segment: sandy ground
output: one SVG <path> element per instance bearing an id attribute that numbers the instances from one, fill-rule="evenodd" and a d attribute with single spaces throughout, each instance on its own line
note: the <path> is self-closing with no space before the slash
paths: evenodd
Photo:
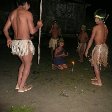
<path id="1" fill-rule="evenodd" d="M 112 112 L 112 73 L 111 73 L 109 68 L 105 69 L 102 70 L 102 75 L 103 85 L 102 87 L 98 87 L 93 85 L 91 85 L 90 80 L 93 76 L 93 72 L 90 65 L 88 61 L 84 61 L 86 62 L 81 64 L 82 63 L 77 62 L 77 58 L 75 57 L 69 57 L 69 69 L 62 71 L 56 70 L 52 70 L 51 67 L 51 61 L 49 55 L 47 56 L 46 50 L 43 50 L 41 57 L 40 65 L 37 64 L 37 58 L 36 54 L 33 59 L 33 62 L 30 75 L 28 79 L 28 83 L 33 85 L 33 87 L 31 91 L 26 92 L 22 93 L 18 93 L 15 89 L 16 82 L 18 69 L 20 63 L 17 57 L 12 55 L 10 52 L 10 49 L 5 48 L 7 47 L 3 47 L 1 48 L 0 49 L 0 112 L 8 112 L 9 108 L 11 108 L 11 106 L 22 106 L 24 105 L 32 107 L 34 112 Z M 71 64 L 70 64 L 72 60 L 75 60 L 74 72 L 71 72 Z"/>

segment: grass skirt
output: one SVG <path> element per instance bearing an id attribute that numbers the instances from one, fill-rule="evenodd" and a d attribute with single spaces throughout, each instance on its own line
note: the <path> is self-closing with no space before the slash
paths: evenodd
<path id="1" fill-rule="evenodd" d="M 102 64 L 105 68 L 106 67 L 108 63 L 107 64 L 108 52 L 108 48 L 106 44 L 102 44 L 100 45 L 96 45 L 93 50 L 92 53 L 92 57 L 91 61 L 92 65 L 96 65 L 101 67 Z"/>
<path id="2" fill-rule="evenodd" d="M 33 44 L 31 40 L 13 40 L 12 43 L 11 47 L 12 51 L 12 54 L 20 56 L 29 55 L 27 54 L 32 53 L 34 56 L 35 53 L 35 49 Z"/>

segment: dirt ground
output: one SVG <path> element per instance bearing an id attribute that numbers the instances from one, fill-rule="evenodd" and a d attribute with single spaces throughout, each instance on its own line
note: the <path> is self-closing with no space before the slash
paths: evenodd
<path id="1" fill-rule="evenodd" d="M 77 57 L 73 56 L 69 56 L 68 62 L 69 66 L 70 67 L 66 70 L 62 71 L 56 70 L 52 70 L 51 67 L 51 60 L 49 56 L 49 53 L 45 52 L 47 50 L 42 50 L 41 60 L 39 66 L 37 63 L 37 55 L 34 56 L 30 75 L 28 79 L 28 84 L 32 84 L 33 86 L 32 90 L 22 93 L 18 93 L 15 89 L 16 82 L 18 69 L 20 63 L 17 57 L 12 55 L 10 52 L 10 50 L 5 47 L 1 47 L 0 50 L 0 112 L 8 112 L 9 109 L 13 106 L 22 106 L 24 105 L 32 107 L 34 112 L 112 112 L 112 74 L 110 70 L 110 68 L 104 69 L 102 71 L 102 75 L 103 85 L 102 87 L 98 87 L 93 85 L 91 85 L 90 80 L 93 76 L 93 72 L 91 67 L 88 61 L 86 59 L 84 63 L 80 63 L 77 61 Z M 72 73 L 71 69 L 72 65 L 71 64 L 72 59 L 73 60 L 75 61 L 74 71 Z"/>

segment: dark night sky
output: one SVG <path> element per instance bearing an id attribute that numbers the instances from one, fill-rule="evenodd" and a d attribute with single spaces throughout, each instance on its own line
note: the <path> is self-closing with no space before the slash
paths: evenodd
<path id="1" fill-rule="evenodd" d="M 111 6 L 109 7 L 109 4 L 110 4 L 110 0 L 84 0 L 85 3 L 89 3 L 89 4 L 92 4 L 92 6 L 94 6 L 94 7 L 104 7 L 104 8 L 106 7 L 106 8 L 111 8 Z M 1 6 L 7 5 L 7 6 L 15 2 L 16 0 L 0 0 L 0 8 Z M 74 2 L 74 3 L 77 1 L 78 1 L 78 0 L 61 0 L 66 2 Z M 32 0 L 32 1 L 39 1 L 39 0 Z M 80 0 L 79 0 L 80 1 Z M 80 3 L 80 2 L 79 3 Z"/>
<path id="2" fill-rule="evenodd" d="M 82 4 L 83 3 L 90 4 L 90 6 L 88 6 L 86 12 L 87 10 L 87 17 L 88 15 L 92 17 L 93 17 L 93 15 L 95 11 L 96 10 L 100 8 L 105 9 L 107 13 L 108 15 L 109 13 L 109 17 L 108 20 L 111 20 L 112 18 L 112 6 L 109 5 L 111 5 L 110 0 L 83 0 Z M 17 0 L 0 0 L 0 10 L 2 11 L 11 12 L 9 11 L 13 10 L 13 9 L 15 5 L 15 1 Z M 75 2 L 79 0 L 77 0 L 62 0 L 62 1 L 66 2 L 77 3 Z M 31 0 L 34 1 L 40 1 L 38 0 Z"/>
<path id="3" fill-rule="evenodd" d="M 89 4 L 91 5 L 87 8 L 87 14 L 91 14 L 97 9 L 101 8 L 106 10 L 109 15 L 111 15 L 112 11 L 111 12 L 112 7 L 111 9 L 112 6 L 109 5 L 111 5 L 110 0 L 82 0 L 84 2 L 84 3 Z M 16 3 L 14 2 L 17 0 L 0 0 L 0 10 L 9 11 L 13 9 Z M 62 1 L 66 2 L 70 2 L 73 3 L 71 2 L 76 3 L 74 2 L 78 1 L 78 0 L 63 0 Z M 41 1 L 39 0 L 31 0 L 34 1 Z M 82 1 L 81 0 L 79 0 L 79 1 Z"/>
<path id="4" fill-rule="evenodd" d="M 112 6 L 110 6 L 111 2 L 110 4 L 110 0 L 104 0 L 106 1 L 100 0 L 86 0 L 86 2 L 91 4 L 91 6 L 87 8 L 87 14 L 93 16 L 94 13 L 92 12 L 94 12 L 98 9 L 100 8 L 106 10 L 106 13 L 110 15 L 109 16 L 107 20 L 107 24 L 110 24 L 112 19 Z"/>
<path id="5" fill-rule="evenodd" d="M 110 9 L 111 10 L 111 8 L 112 6 L 109 6 L 109 4 L 112 4 L 110 3 L 110 0 L 83 0 L 83 2 L 90 4 L 91 6 L 90 9 L 88 10 L 93 11 L 99 8 L 103 8 L 106 9 L 108 12 L 111 13 Z M 0 0 L 0 8 L 1 10 L 6 10 L 7 11 L 7 9 L 11 9 L 12 5 L 14 5 L 16 0 Z M 74 2 L 75 3 L 76 1 L 78 1 L 78 0 L 61 0 L 66 2 Z M 39 0 L 32 0 L 32 1 L 39 1 Z M 80 1 L 80 0 L 79 0 Z M 80 3 L 80 2 L 79 3 Z"/>

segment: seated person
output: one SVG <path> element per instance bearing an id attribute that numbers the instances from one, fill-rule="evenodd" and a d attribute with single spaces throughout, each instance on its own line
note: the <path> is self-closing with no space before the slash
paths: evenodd
<path id="1" fill-rule="evenodd" d="M 64 47 L 64 41 L 61 37 L 61 39 L 59 39 L 58 43 L 58 47 L 55 49 L 54 54 L 53 60 L 52 69 L 59 68 L 57 69 L 64 70 L 62 69 L 68 68 L 65 60 L 65 57 L 68 56 L 68 53 L 65 52 Z"/>

